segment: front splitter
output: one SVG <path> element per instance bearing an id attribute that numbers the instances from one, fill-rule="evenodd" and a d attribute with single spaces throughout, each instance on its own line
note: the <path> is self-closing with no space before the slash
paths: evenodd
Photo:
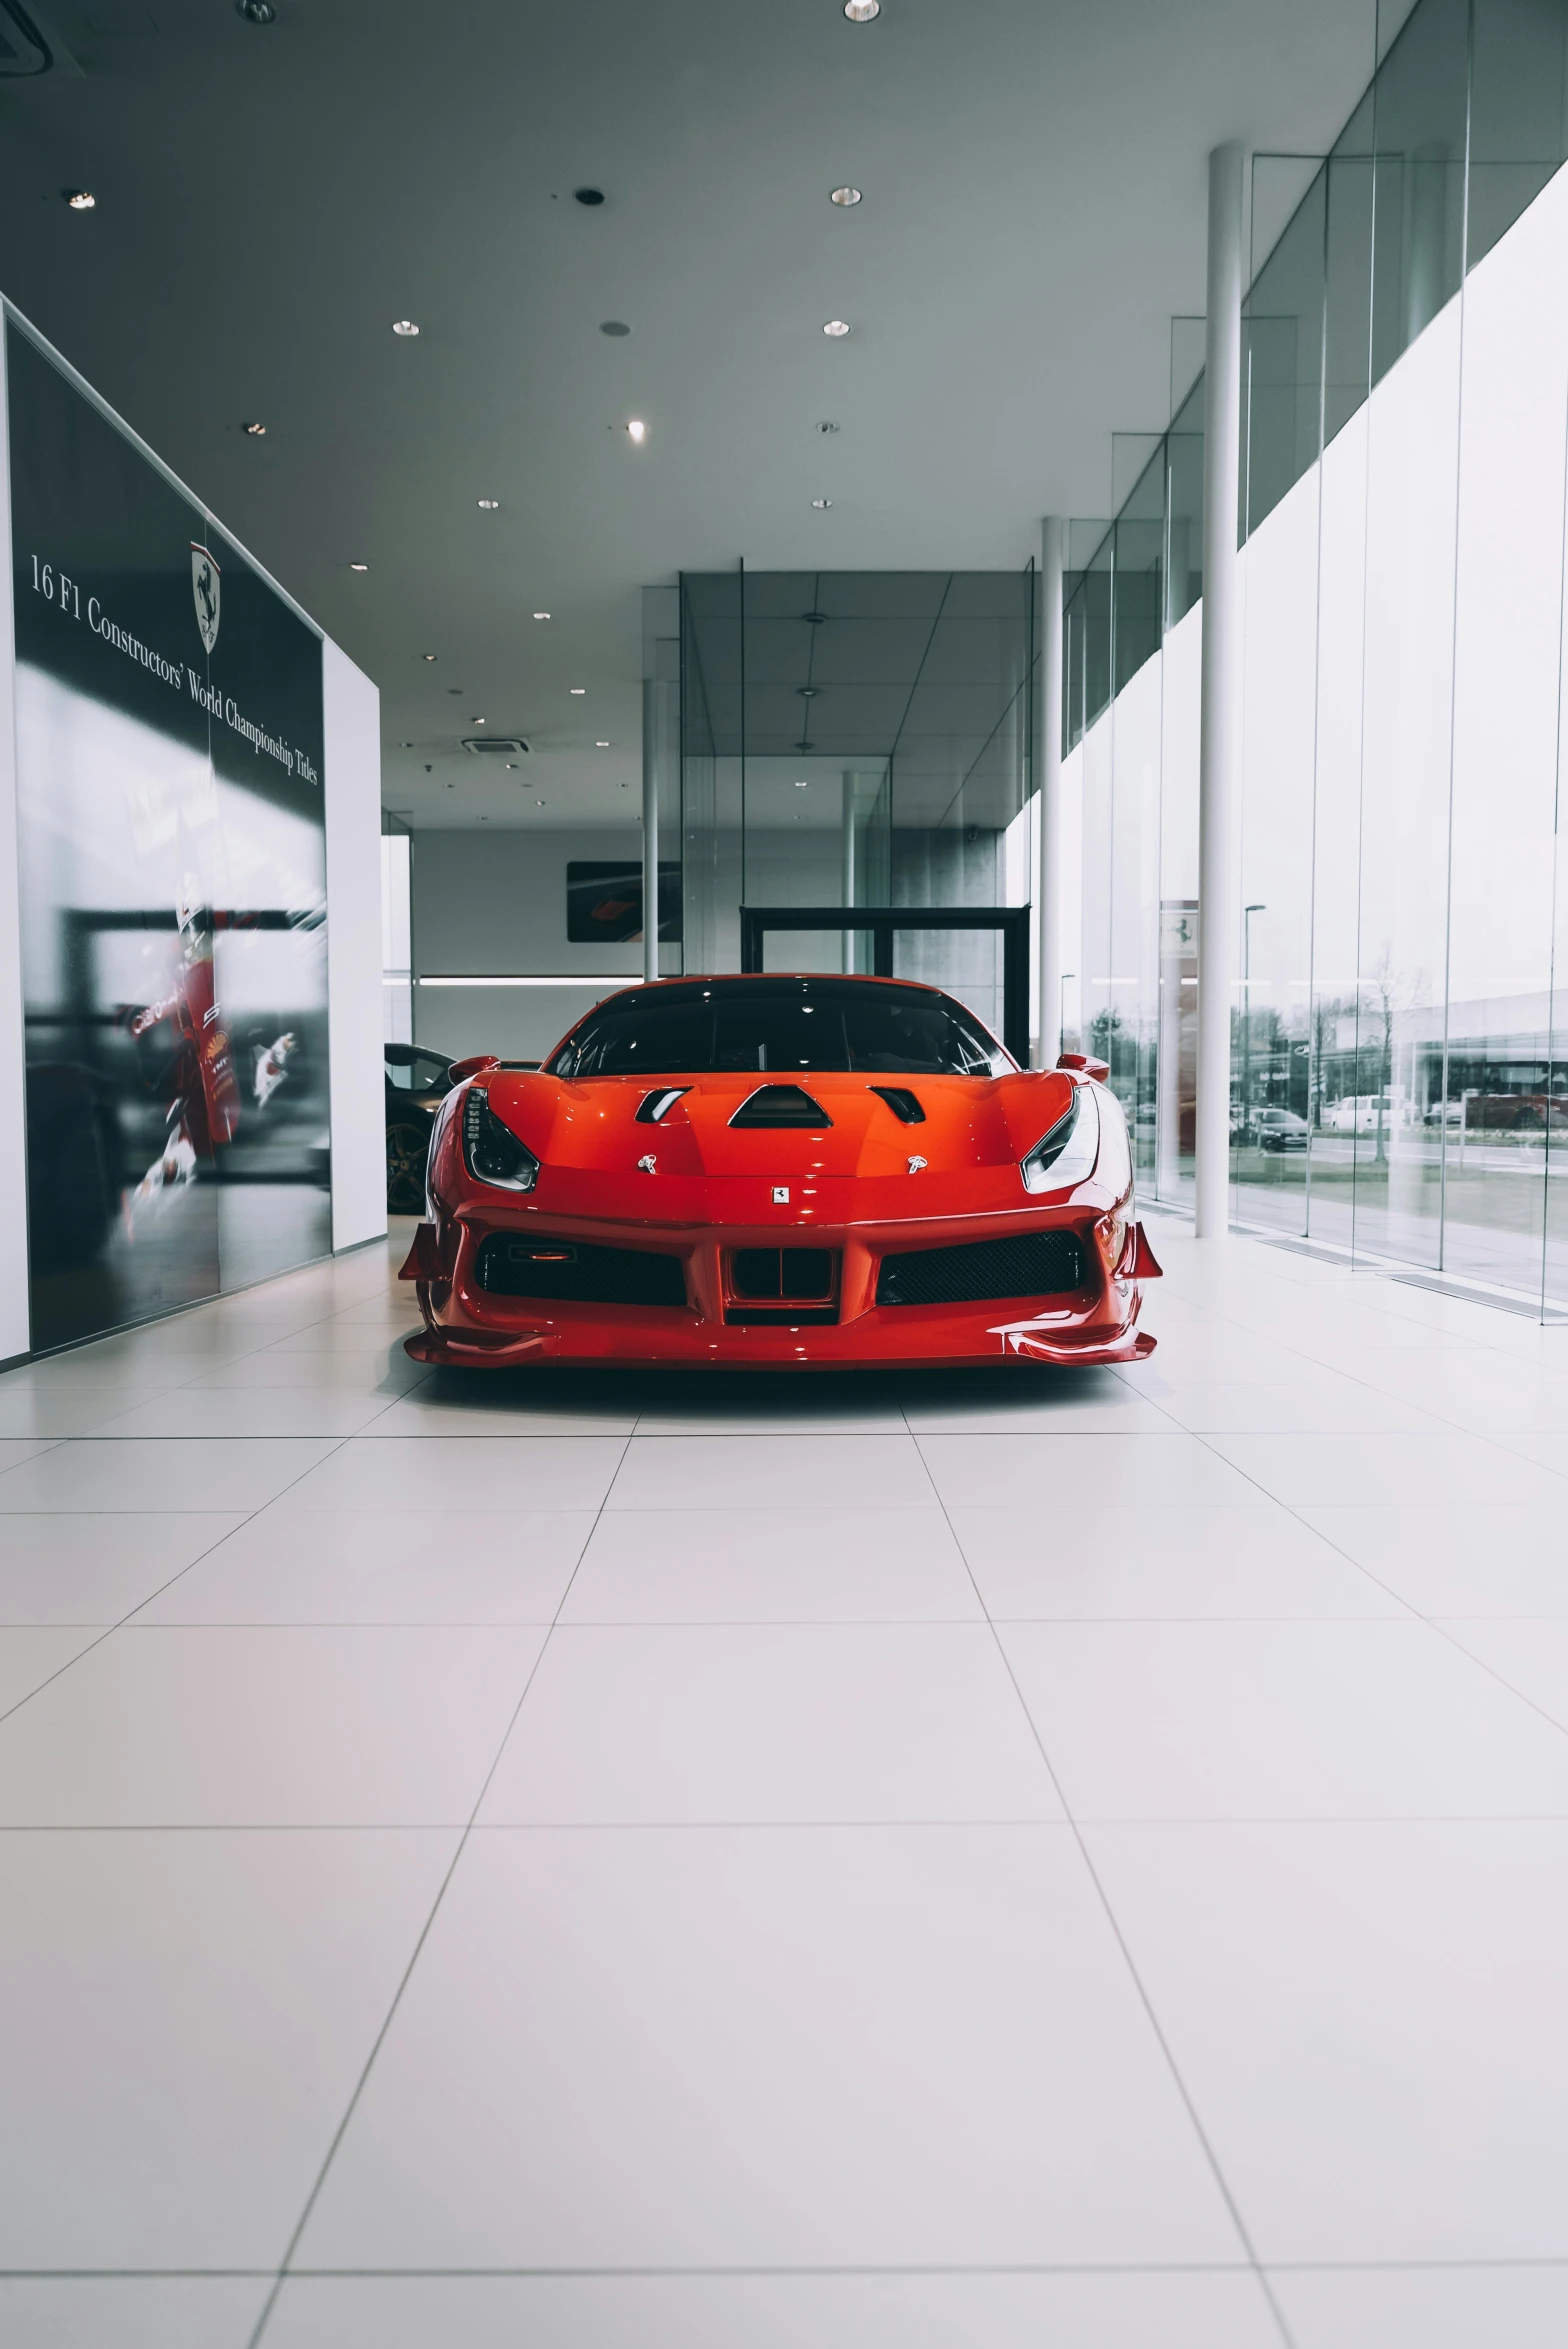
<path id="1" fill-rule="evenodd" d="M 561 1320 L 515 1332 L 428 1326 L 404 1341 L 409 1358 L 426 1365 L 468 1368 L 504 1368 L 531 1365 L 781 1371 L 980 1367 L 1006 1362 L 1085 1367 L 1133 1363 L 1155 1351 L 1156 1339 L 1130 1325 L 1109 1332 L 1101 1325 L 1078 1336 L 1059 1326 L 1025 1319 L 959 1328 L 888 1328 L 869 1314 L 854 1323 L 827 1328 L 721 1328 L 695 1321 L 675 1330 Z"/>

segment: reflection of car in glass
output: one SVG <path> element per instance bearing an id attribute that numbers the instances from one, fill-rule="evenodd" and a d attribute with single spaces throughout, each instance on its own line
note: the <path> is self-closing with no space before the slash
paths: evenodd
<path id="1" fill-rule="evenodd" d="M 116 1117 L 113 1088 L 88 1068 L 71 1062 L 36 1062 L 26 1070 L 26 1129 L 29 1251 L 32 1271 L 41 1273 L 91 1261 L 103 1247 L 119 1211 L 125 1174 L 123 1145 Z"/>
<path id="2" fill-rule="evenodd" d="M 1385 1095 L 1346 1096 L 1326 1107 L 1323 1114 L 1323 1126 L 1328 1131 L 1361 1135 L 1374 1134 L 1381 1127 L 1386 1133 L 1393 1123 L 1393 1096 Z"/>
<path id="3" fill-rule="evenodd" d="M 454 1087 L 437 1111 L 427 1179 L 435 1221 L 420 1224 L 403 1276 L 417 1282 L 425 1329 L 407 1342 L 415 1359 L 456 1365 L 560 1361 L 794 1367 L 903 1363 L 1136 1361 L 1153 1348 L 1137 1328 L 1142 1282 L 1159 1271 L 1134 1212 L 1128 1129 L 1102 1063 L 1066 1055 L 1053 1071 L 1024 1073 L 965 1007 L 931 987 L 877 978 L 768 975 L 657 982 L 607 997 L 532 1074 L 483 1057 L 453 1063 Z"/>
<path id="4" fill-rule="evenodd" d="M 1254 1114 L 1253 1125 L 1256 1139 L 1260 1150 L 1276 1152 L 1307 1149 L 1310 1129 L 1306 1118 L 1286 1108 L 1262 1108 Z"/>
<path id="5" fill-rule="evenodd" d="M 384 1046 L 385 1105 L 387 1168 L 387 1203 L 389 1214 L 422 1214 L 425 1198 L 425 1168 L 430 1134 L 436 1112 L 451 1087 L 451 1065 L 445 1057 L 404 1043 L 387 1042 Z"/>

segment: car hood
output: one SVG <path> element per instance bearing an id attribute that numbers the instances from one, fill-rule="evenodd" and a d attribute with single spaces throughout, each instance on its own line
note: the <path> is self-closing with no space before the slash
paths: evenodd
<path id="1" fill-rule="evenodd" d="M 1067 1112 L 1075 1080 L 1059 1071 L 1010 1073 L 998 1078 L 831 1072 L 753 1072 L 578 1080 L 497 1070 L 484 1079 L 492 1108 L 550 1169 L 605 1174 L 631 1173 L 645 1156 L 654 1155 L 660 1173 L 675 1176 L 873 1178 L 905 1174 L 911 1156 L 919 1156 L 935 1174 L 1015 1166 Z M 827 1115 L 823 1125 L 735 1127 L 733 1116 L 760 1088 L 798 1085 Z M 905 1122 L 874 1088 L 912 1093 L 924 1114 L 920 1122 Z M 686 1088 L 657 1124 L 637 1119 L 642 1104 L 675 1086 Z"/>

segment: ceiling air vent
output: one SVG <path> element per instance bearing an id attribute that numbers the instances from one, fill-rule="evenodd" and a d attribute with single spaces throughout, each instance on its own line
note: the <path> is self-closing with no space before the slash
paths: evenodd
<path id="1" fill-rule="evenodd" d="M 0 0 L 0 77 L 38 76 L 50 69 L 52 61 L 50 53 L 41 35 L 14 0 Z"/>
<path id="2" fill-rule="evenodd" d="M 498 736 L 461 738 L 464 751 L 477 756 L 500 756 L 511 758 L 528 753 L 529 747 L 526 741 L 516 737 Z"/>

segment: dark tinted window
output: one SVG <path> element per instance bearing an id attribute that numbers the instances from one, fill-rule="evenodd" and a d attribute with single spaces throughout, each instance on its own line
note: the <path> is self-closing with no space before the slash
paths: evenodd
<path id="1" fill-rule="evenodd" d="M 384 1049 L 387 1080 L 397 1089 L 423 1093 L 444 1093 L 450 1089 L 449 1064 L 445 1058 L 407 1046 L 389 1044 Z"/>
<path id="2" fill-rule="evenodd" d="M 1013 1063 L 957 1002 L 931 990 L 849 982 L 760 979 L 752 985 L 685 986 L 621 998 L 584 1022 L 549 1064 L 561 1076 L 697 1073 L 707 1071 L 873 1071 L 916 1074 L 1002 1074 Z"/>

